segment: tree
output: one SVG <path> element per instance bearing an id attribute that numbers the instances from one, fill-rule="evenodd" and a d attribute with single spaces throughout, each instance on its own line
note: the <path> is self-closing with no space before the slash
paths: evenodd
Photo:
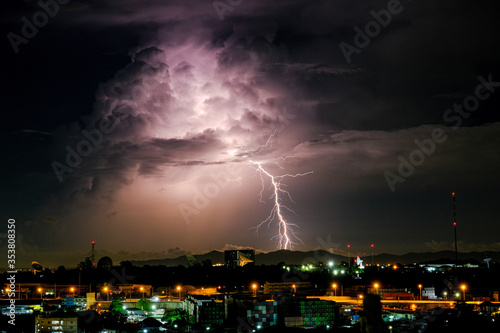
<path id="1" fill-rule="evenodd" d="M 163 315 L 162 320 L 165 321 L 172 323 L 178 320 L 183 320 L 187 318 L 188 316 L 187 312 L 184 310 L 180 309 L 176 309 L 174 310 L 168 311 Z"/>
<path id="2" fill-rule="evenodd" d="M 77 315 L 77 310 L 78 310 L 77 306 L 73 305 L 74 306 L 66 307 L 65 306 L 64 311 L 66 314 L 73 315 Z"/>
<path id="3" fill-rule="evenodd" d="M 131 262 L 127 260 L 128 261 L 122 261 L 120 262 L 120 266 L 125 268 L 128 269 L 132 268 L 133 266 L 132 262 Z"/>
<path id="4" fill-rule="evenodd" d="M 178 329 L 182 330 L 181 331 L 186 329 L 189 325 L 193 325 L 195 322 L 194 317 L 189 315 L 186 310 L 180 309 L 174 309 L 176 310 L 169 311 L 164 314 L 162 318 L 163 321 L 167 321 L 172 327 L 175 323 L 176 324 Z"/>
<path id="5" fill-rule="evenodd" d="M 209 268 L 213 267 L 212 260 L 210 259 L 206 259 L 202 261 L 202 267 L 205 268 Z"/>
<path id="6" fill-rule="evenodd" d="M 144 311 L 151 311 L 152 309 L 151 301 L 147 299 L 143 298 L 141 298 L 137 303 L 136 307 Z"/>
<path id="7" fill-rule="evenodd" d="M 119 314 L 124 315 L 127 313 L 123 308 L 123 304 L 120 300 L 116 299 L 112 300 L 109 310 L 112 315 L 117 315 Z"/>

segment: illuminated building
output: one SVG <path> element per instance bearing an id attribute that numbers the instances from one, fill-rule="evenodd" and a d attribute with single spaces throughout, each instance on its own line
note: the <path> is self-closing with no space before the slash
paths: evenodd
<path id="1" fill-rule="evenodd" d="M 188 313 L 191 316 L 195 317 L 195 322 L 201 324 L 201 325 L 212 326 L 222 325 L 224 321 L 225 317 L 225 308 L 223 300 L 217 300 L 206 296 L 202 296 L 188 295 L 184 301 L 184 308 Z"/>
<path id="2" fill-rule="evenodd" d="M 45 333 L 62 332 L 67 333 L 78 332 L 78 317 L 58 317 L 46 316 L 41 314 L 36 317 L 35 322 L 35 333 Z"/>
<path id="3" fill-rule="evenodd" d="M 258 327 L 260 328 L 277 325 L 278 321 L 278 313 L 277 309 L 278 303 L 277 301 L 270 300 L 268 301 L 255 301 L 251 307 L 247 311 L 247 321 L 253 324 L 254 327 Z"/>
<path id="4" fill-rule="evenodd" d="M 255 250 L 228 250 L 224 252 L 224 254 L 226 267 L 232 268 L 239 267 L 249 264 L 254 265 L 255 263 Z"/>
<path id="5" fill-rule="evenodd" d="M 295 293 L 307 290 L 310 288 L 310 282 L 280 282 L 276 283 L 266 282 L 264 285 L 264 294 L 269 294 L 279 292 L 291 292 Z"/>
<path id="6" fill-rule="evenodd" d="M 87 298 L 85 297 L 72 297 L 64 296 L 66 297 L 62 297 L 61 306 L 66 307 L 70 307 L 74 306 L 81 310 L 85 309 L 87 305 Z"/>
<path id="7" fill-rule="evenodd" d="M 309 298 L 301 297 L 299 298 L 291 298 L 286 301 L 282 309 L 282 314 L 285 326 L 292 327 L 300 327 L 305 328 L 323 326 L 333 326 L 335 319 L 335 301 L 323 300 L 317 298 Z"/>

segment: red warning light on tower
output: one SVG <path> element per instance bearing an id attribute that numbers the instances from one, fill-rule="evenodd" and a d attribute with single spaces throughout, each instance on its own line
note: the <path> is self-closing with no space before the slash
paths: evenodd
<path id="1" fill-rule="evenodd" d="M 350 248 L 350 244 L 348 244 L 347 247 Z"/>

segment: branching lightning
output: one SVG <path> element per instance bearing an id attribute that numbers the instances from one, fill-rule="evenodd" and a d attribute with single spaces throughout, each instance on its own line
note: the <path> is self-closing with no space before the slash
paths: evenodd
<path id="1" fill-rule="evenodd" d="M 302 243 L 299 237 L 295 233 L 293 229 L 299 227 L 295 224 L 287 221 L 284 216 L 283 211 L 286 210 L 296 215 L 294 211 L 283 203 L 282 197 L 285 196 L 293 203 L 295 203 L 287 190 L 283 188 L 287 185 L 281 182 L 286 178 L 295 178 L 314 173 L 311 171 L 304 173 L 276 175 L 273 175 L 267 170 L 263 166 L 261 162 L 249 161 L 256 167 L 255 169 L 259 174 L 261 178 L 261 190 L 259 194 L 260 201 L 264 203 L 263 196 L 265 189 L 265 177 L 269 178 L 271 182 L 270 186 L 272 193 L 270 198 L 273 200 L 274 204 L 268 217 L 259 224 L 255 229 L 258 231 L 261 226 L 267 223 L 268 227 L 275 221 L 278 225 L 278 234 L 271 239 L 277 239 L 278 243 L 277 247 L 280 249 L 291 249 L 296 244 L 293 240 L 297 240 Z M 276 130 L 268 139 L 265 145 L 259 148 L 259 152 L 269 146 L 272 139 L 276 133 Z M 273 162 L 281 169 L 284 168 L 278 162 Z M 281 159 L 285 160 L 291 156 L 288 156 Z"/>

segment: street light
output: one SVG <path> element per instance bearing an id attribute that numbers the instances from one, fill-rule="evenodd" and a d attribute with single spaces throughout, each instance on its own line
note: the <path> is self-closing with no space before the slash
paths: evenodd
<path id="1" fill-rule="evenodd" d="M 447 292 L 445 291 L 444 290 L 443 294 L 445 298 L 446 301 L 447 299 Z"/>
<path id="2" fill-rule="evenodd" d="M 144 298 L 144 289 L 141 285 L 140 290 L 142 293 L 142 298 Z"/>
<path id="3" fill-rule="evenodd" d="M 420 300 L 422 300 L 422 284 L 419 284 L 418 287 L 420 291 Z"/>
<path id="4" fill-rule="evenodd" d="M 375 292 L 378 296 L 378 292 L 379 284 L 377 283 L 374 284 Z"/>
<path id="5" fill-rule="evenodd" d="M 74 294 L 75 288 L 73 287 L 71 287 L 70 290 L 73 295 L 73 298 L 75 296 L 75 292 Z"/>
<path id="6" fill-rule="evenodd" d="M 38 288 L 37 290 L 40 294 L 40 299 L 42 299 L 42 288 Z"/>
<path id="7" fill-rule="evenodd" d="M 108 290 L 110 289 L 106 286 L 105 285 L 104 290 L 106 293 L 107 297 L 107 301 L 109 301 L 109 295 Z"/>
<path id="8" fill-rule="evenodd" d="M 293 291 L 295 294 L 296 292 L 296 285 L 294 284 L 292 285 Z"/>
<path id="9" fill-rule="evenodd" d="M 332 287 L 334 290 L 334 295 L 336 298 L 336 293 L 337 285 L 338 284 L 334 283 L 333 282 Z"/>
<path id="10" fill-rule="evenodd" d="M 465 295 L 466 285 L 464 284 L 462 284 L 461 287 L 463 295 L 463 301 L 465 301 Z"/>
<path id="11" fill-rule="evenodd" d="M 256 294 L 257 286 L 254 282 L 254 284 L 252 284 L 253 294 L 255 298 L 256 296 Z"/>
<path id="12" fill-rule="evenodd" d="M 181 298 L 181 287 L 179 286 L 177 286 L 177 290 L 179 294 L 179 301 Z"/>

